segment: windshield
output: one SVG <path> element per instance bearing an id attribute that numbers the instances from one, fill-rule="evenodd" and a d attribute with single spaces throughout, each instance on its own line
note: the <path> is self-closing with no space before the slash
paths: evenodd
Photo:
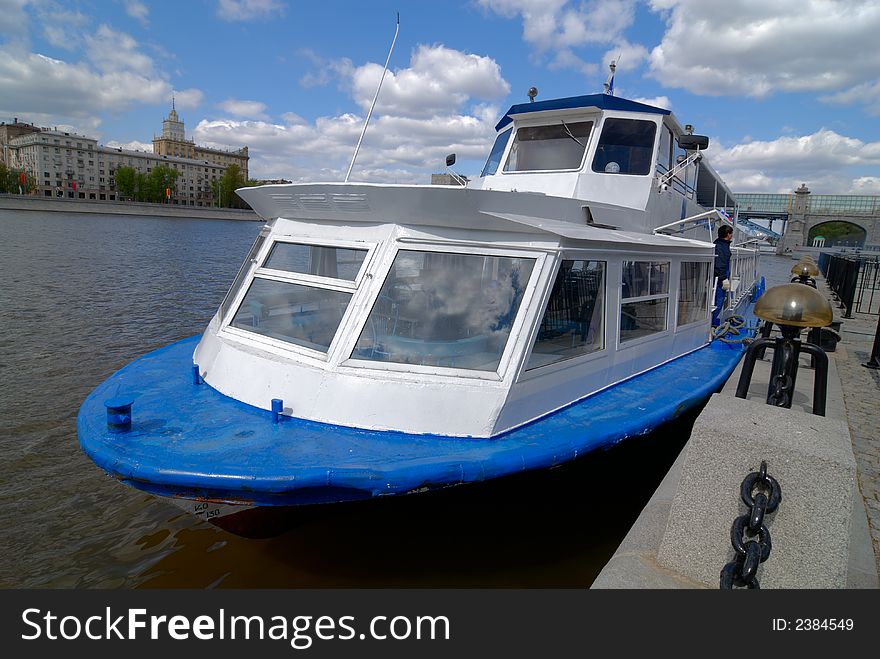
<path id="1" fill-rule="evenodd" d="M 518 128 L 517 132 L 506 163 L 504 167 L 505 172 L 575 169 L 580 168 L 592 126 L 592 121 L 570 122 L 561 122 L 553 125 Z"/>
<path id="2" fill-rule="evenodd" d="M 499 165 L 511 133 L 511 130 L 506 130 L 497 136 L 496 140 L 493 146 L 487 161 L 481 173 L 481 177 L 495 174 Z"/>
<path id="3" fill-rule="evenodd" d="M 397 254 L 352 355 L 354 359 L 460 368 L 484 371 L 496 371 L 534 266 L 534 259 L 481 255 L 400 250 Z"/>

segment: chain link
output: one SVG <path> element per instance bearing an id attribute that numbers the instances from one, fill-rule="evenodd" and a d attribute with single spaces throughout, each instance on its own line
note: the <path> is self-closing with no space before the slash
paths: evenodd
<path id="1" fill-rule="evenodd" d="M 741 485 L 740 494 L 742 500 L 748 508 L 748 514 L 737 516 L 731 528 L 731 544 L 736 554 L 733 561 L 724 566 L 720 574 L 720 589 L 740 588 L 759 589 L 760 585 L 756 575 L 759 564 L 767 560 L 772 549 L 771 535 L 764 523 L 765 515 L 773 513 L 778 507 L 782 499 L 781 489 L 777 481 L 767 473 L 767 464 L 762 460 L 759 472 L 753 472 L 746 476 Z"/>

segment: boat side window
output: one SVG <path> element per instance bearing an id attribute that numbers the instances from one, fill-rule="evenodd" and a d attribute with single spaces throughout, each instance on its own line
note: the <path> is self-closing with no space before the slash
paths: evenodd
<path id="1" fill-rule="evenodd" d="M 518 128 L 503 171 L 509 172 L 576 169 L 581 166 L 593 123 L 592 121 L 561 122 L 557 124 Z"/>
<path id="2" fill-rule="evenodd" d="M 278 241 L 272 247 L 262 267 L 256 270 L 253 280 L 229 325 L 233 328 L 327 354 L 356 288 L 354 283 L 368 253 L 365 249 L 282 242 Z"/>
<path id="3" fill-rule="evenodd" d="M 657 172 L 661 174 L 667 173 L 673 166 L 673 143 L 672 134 L 669 128 L 665 126 L 661 126 L 660 141 L 657 156 Z"/>
<path id="4" fill-rule="evenodd" d="M 526 368 L 527 370 L 598 351 L 604 348 L 605 261 L 564 260 L 558 272 Z"/>
<path id="5" fill-rule="evenodd" d="M 271 220 L 262 227 L 255 240 L 245 260 L 239 270 L 232 284 L 222 302 L 220 308 L 220 314 L 221 318 L 225 318 L 230 309 L 238 291 L 249 274 L 252 266 L 256 263 L 256 258 L 270 233 L 275 221 Z"/>
<path id="6" fill-rule="evenodd" d="M 267 268 L 351 281 L 355 281 L 366 256 L 366 250 L 280 242 L 276 242 L 263 267 Z"/>
<path id="7" fill-rule="evenodd" d="M 483 371 L 497 371 L 505 347 L 535 263 L 534 259 L 527 258 L 406 250 L 399 250 L 351 357 L 360 360 L 459 368 Z"/>
<path id="8" fill-rule="evenodd" d="M 481 173 L 481 177 L 493 175 L 496 173 L 511 133 L 510 128 L 498 135 L 492 148 L 486 163 Z"/>
<path id="9" fill-rule="evenodd" d="M 708 292 L 709 262 L 682 262 L 680 271 L 677 325 L 681 326 L 701 321 L 708 320 Z"/>
<path id="10" fill-rule="evenodd" d="M 615 174 L 645 175 L 651 173 L 653 158 L 654 140 L 656 132 L 656 124 L 651 121 L 616 118 L 609 118 L 605 120 L 592 165 L 592 171 L 597 172 Z"/>
<path id="11" fill-rule="evenodd" d="M 643 261 L 623 261 L 620 324 L 620 343 L 667 330 L 667 322 L 669 262 Z"/>

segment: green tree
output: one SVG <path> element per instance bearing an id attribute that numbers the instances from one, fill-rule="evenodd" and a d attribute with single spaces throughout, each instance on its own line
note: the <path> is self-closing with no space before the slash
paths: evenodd
<path id="1" fill-rule="evenodd" d="M 166 190 L 170 188 L 172 196 L 174 194 L 175 182 L 179 175 L 179 170 L 163 165 L 154 168 L 148 178 L 147 185 L 149 191 L 150 201 L 161 202 L 165 202 L 167 198 L 166 194 Z"/>
<path id="2" fill-rule="evenodd" d="M 212 193 L 215 200 L 219 202 L 219 206 L 246 209 L 250 208 L 235 192 L 236 189 L 253 185 L 251 181 L 246 180 L 242 174 L 239 166 L 235 164 L 231 164 L 226 170 L 221 178 L 211 182 Z"/>
<path id="3" fill-rule="evenodd" d="M 36 188 L 36 179 L 31 173 L 19 168 L 9 168 L 4 164 L 0 162 L 0 193 L 5 193 L 18 194 L 22 192 L 25 194 L 31 194 Z M 22 174 L 24 174 L 24 185 L 22 185 Z"/>
<path id="4" fill-rule="evenodd" d="M 115 179 L 118 192 L 122 197 L 129 199 L 135 199 L 138 193 L 137 182 L 137 173 L 135 169 L 130 167 L 118 167 L 115 172 Z"/>

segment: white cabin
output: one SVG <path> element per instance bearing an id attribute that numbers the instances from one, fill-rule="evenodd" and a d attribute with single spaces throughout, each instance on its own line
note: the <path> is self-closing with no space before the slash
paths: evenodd
<path id="1" fill-rule="evenodd" d="M 704 160 L 676 149 L 676 140 L 685 134 L 669 111 L 609 96 L 599 95 L 514 106 L 499 124 L 499 133 L 481 177 L 464 187 L 338 183 L 271 185 L 237 191 L 268 222 L 193 355 L 206 382 L 224 394 L 266 410 L 274 399 L 283 399 L 284 414 L 319 422 L 367 429 L 453 436 L 492 437 L 540 417 L 609 386 L 708 344 L 714 249 L 706 227 L 697 227 L 701 240 L 654 234 L 653 229 L 716 206 L 732 206 L 733 198 Z M 673 173 L 677 159 L 686 163 Z"/>

